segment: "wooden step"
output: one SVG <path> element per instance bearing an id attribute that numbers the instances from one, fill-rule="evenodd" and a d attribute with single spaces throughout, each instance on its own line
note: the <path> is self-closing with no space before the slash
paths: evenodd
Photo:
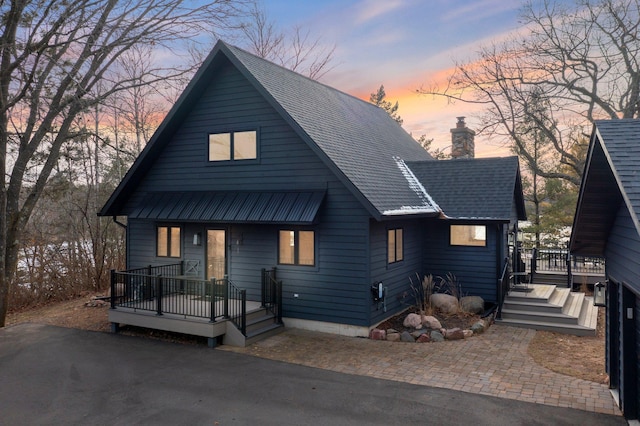
<path id="1" fill-rule="evenodd" d="M 553 285 L 541 285 L 533 284 L 528 286 L 530 291 L 525 291 L 517 289 L 509 291 L 507 297 L 510 301 L 534 303 L 548 303 L 550 298 L 557 287 Z"/>
<path id="2" fill-rule="evenodd" d="M 522 328 L 525 328 L 555 332 L 559 333 L 576 335 L 581 336 L 595 336 L 595 329 L 579 325 L 564 324 L 559 324 L 551 322 L 541 321 L 523 321 L 503 319 L 501 320 L 496 319 L 496 324 Z"/>
<path id="3" fill-rule="evenodd" d="M 505 325 L 551 331 L 568 334 L 581 335 L 595 335 L 597 320 L 597 310 L 593 306 L 593 298 L 585 297 L 584 293 L 571 292 L 569 288 L 559 288 L 554 285 L 531 285 L 532 291 L 528 292 L 518 291 L 510 291 L 503 305 L 502 312 L 502 318 L 496 321 Z"/>

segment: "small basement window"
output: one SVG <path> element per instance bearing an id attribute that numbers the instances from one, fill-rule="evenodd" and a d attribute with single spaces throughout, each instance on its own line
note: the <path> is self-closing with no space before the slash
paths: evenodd
<path id="1" fill-rule="evenodd" d="M 450 245 L 471 246 L 486 246 L 486 226 L 482 225 L 451 225 L 450 230 Z"/>
<path id="2" fill-rule="evenodd" d="M 208 158 L 210 162 L 219 161 L 233 161 L 257 159 L 257 132 L 253 130 L 251 131 L 230 132 L 209 134 L 209 154 Z"/>

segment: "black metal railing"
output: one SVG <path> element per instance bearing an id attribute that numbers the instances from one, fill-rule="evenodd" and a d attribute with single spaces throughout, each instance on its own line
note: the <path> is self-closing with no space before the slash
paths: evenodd
<path id="1" fill-rule="evenodd" d="M 498 303 L 496 317 L 497 319 L 501 319 L 502 309 L 505 299 L 509 291 L 510 287 L 511 280 L 509 268 L 509 258 L 505 257 L 503 266 L 500 278 L 498 280 Z"/>
<path id="2" fill-rule="evenodd" d="M 605 265 L 603 258 L 571 255 L 567 249 L 557 248 L 545 248 L 541 249 L 533 248 L 531 249 L 522 249 L 523 257 L 528 260 L 527 265 L 529 271 L 536 272 L 568 272 L 570 268 L 573 273 L 600 274 L 604 273 Z"/>
<path id="3" fill-rule="evenodd" d="M 175 264 L 143 267 L 120 272 L 111 270 L 111 308 L 125 307 L 135 310 L 155 312 L 159 316 L 166 314 L 179 315 L 185 317 L 208 318 L 212 323 L 222 318 L 231 320 L 246 337 L 247 325 L 247 291 L 239 288 L 225 276 L 221 279 L 203 280 L 184 275 L 185 269 L 184 262 Z M 274 319 L 278 324 L 282 324 L 282 281 L 276 281 L 276 267 L 269 270 L 262 269 L 261 306 L 274 314 Z"/>
<path id="4" fill-rule="evenodd" d="M 225 277 L 223 280 L 226 282 L 225 288 L 227 293 L 225 296 L 225 304 L 224 302 L 225 310 L 225 317 L 232 321 L 245 337 L 247 328 L 246 301 L 246 290 L 240 289 Z"/>
<path id="5" fill-rule="evenodd" d="M 262 296 L 261 301 L 262 306 L 274 315 L 274 321 L 280 325 L 282 322 L 282 281 L 278 281 L 276 278 L 276 268 L 274 267 L 269 270 L 263 268 L 261 275 L 261 292 Z"/>
<path id="6" fill-rule="evenodd" d="M 220 282 L 215 280 L 208 281 L 200 279 L 157 275 L 156 276 L 137 273 L 111 271 L 111 308 L 115 309 L 120 306 L 143 311 L 152 311 L 158 315 L 171 314 L 187 317 L 207 318 L 213 321 L 223 316 L 222 307 L 225 292 Z"/>
<path id="7" fill-rule="evenodd" d="M 135 274 L 143 274 L 152 276 L 156 276 L 160 275 L 165 276 L 176 276 L 184 274 L 184 261 L 182 261 L 177 263 L 161 265 L 149 265 L 144 267 L 138 268 L 130 269 L 124 272 Z"/>

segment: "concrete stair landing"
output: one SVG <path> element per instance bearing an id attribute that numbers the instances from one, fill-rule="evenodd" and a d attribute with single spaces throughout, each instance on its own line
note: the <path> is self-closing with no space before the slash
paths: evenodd
<path id="1" fill-rule="evenodd" d="M 571 292 L 569 288 L 560 288 L 554 285 L 538 284 L 530 284 L 526 286 L 520 286 L 511 290 L 504 301 L 502 312 L 502 319 L 496 320 L 498 324 L 584 336 L 592 336 L 596 334 L 597 316 L 597 308 L 593 306 L 593 297 L 588 297 L 583 293 Z"/>

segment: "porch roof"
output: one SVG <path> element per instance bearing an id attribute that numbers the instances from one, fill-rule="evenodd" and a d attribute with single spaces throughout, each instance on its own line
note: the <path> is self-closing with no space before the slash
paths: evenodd
<path id="1" fill-rule="evenodd" d="M 325 195 L 325 191 L 309 191 L 305 192 L 156 192 L 148 193 L 143 203 L 129 215 L 129 218 L 149 219 L 173 221 L 207 221 L 223 223 L 268 223 L 309 224 L 315 222 L 317 214 Z"/>

